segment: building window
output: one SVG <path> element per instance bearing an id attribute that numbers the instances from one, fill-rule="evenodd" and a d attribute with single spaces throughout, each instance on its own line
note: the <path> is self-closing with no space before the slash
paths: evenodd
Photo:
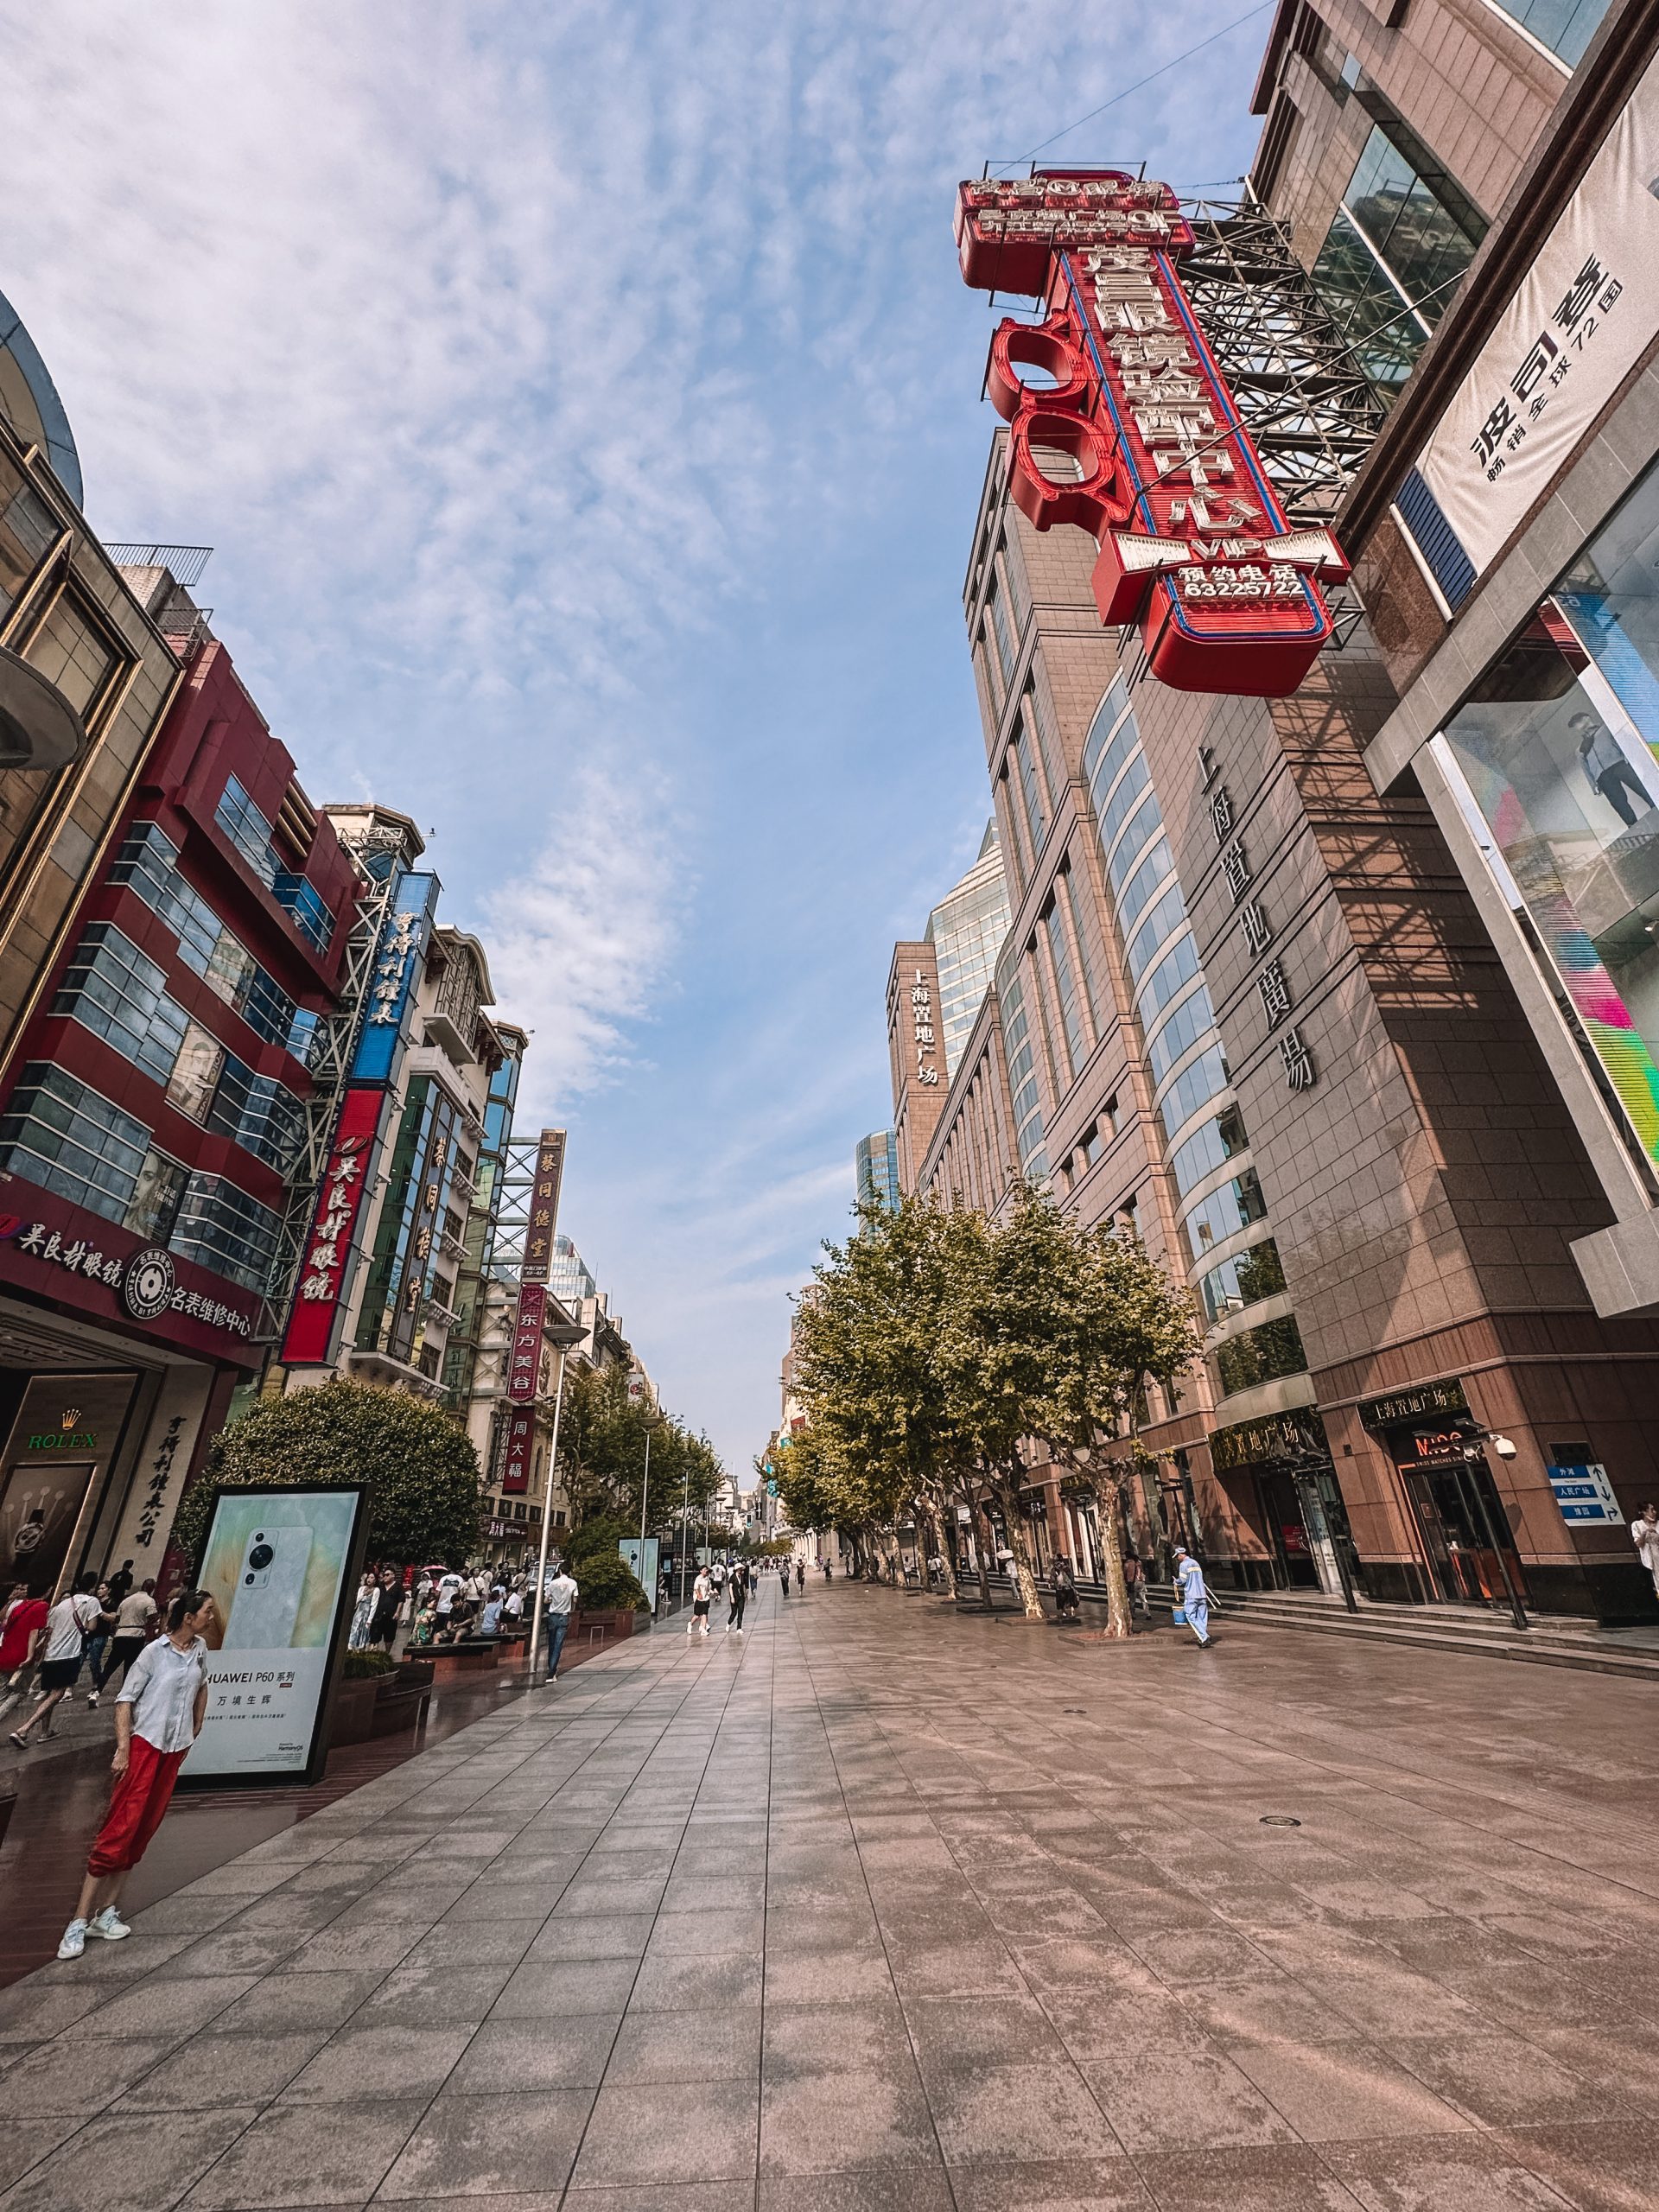
<path id="1" fill-rule="evenodd" d="M 289 871 L 277 870 L 273 887 L 276 898 L 289 912 L 297 929 L 319 953 L 326 953 L 332 940 L 335 920 L 318 892 L 304 875 Z"/>
<path id="2" fill-rule="evenodd" d="M 1071 868 L 1069 864 L 1061 868 L 1060 879 L 1064 887 L 1090 1018 L 1097 1036 L 1101 1028 L 1101 1001 L 1090 952 L 1089 941 L 1083 926 L 1082 905 L 1078 896 Z"/>
<path id="3" fill-rule="evenodd" d="M 279 869 L 271 844 L 272 825 L 254 804 L 241 781 L 233 774 L 229 777 L 215 812 L 215 820 L 260 881 L 270 890 L 273 886 Z"/>
<path id="4" fill-rule="evenodd" d="M 995 640 L 1002 690 L 1006 694 L 1015 662 L 1015 646 L 1009 630 L 1007 608 L 995 576 L 987 597 L 987 612 L 990 628 Z"/>
<path id="5" fill-rule="evenodd" d="M 1043 791 L 1027 728 L 1022 719 L 1017 729 L 1014 748 L 1033 861 L 1042 847 L 1047 829 Z"/>
<path id="6" fill-rule="evenodd" d="M 1198 1287 L 1209 1323 L 1215 1325 L 1254 1304 L 1285 1292 L 1286 1281 L 1275 1241 L 1269 1236 L 1202 1275 Z"/>
<path id="7" fill-rule="evenodd" d="M 58 528 L 49 509 L 28 484 L 22 471 L 9 460 L 0 461 L 0 616 L 9 613 L 59 536 Z"/>
<path id="8" fill-rule="evenodd" d="M 257 1294 L 266 1287 L 276 1249 L 279 1217 L 224 1177 L 196 1171 L 188 1177 L 170 1242 L 171 1250 Z"/>
<path id="9" fill-rule="evenodd" d="M 1192 1261 L 1199 1262 L 1212 1247 L 1265 1217 L 1267 1211 L 1264 1196 L 1255 1168 L 1249 1168 L 1201 1199 L 1184 1217 L 1180 1227 Z"/>
<path id="10" fill-rule="evenodd" d="M 151 1147 L 148 1128 L 67 1071 L 48 1063 L 26 1065 L 0 1128 L 0 1170 L 38 1185 L 152 1241 L 165 1239 L 185 1177 L 183 1166 Z"/>
<path id="11" fill-rule="evenodd" d="M 111 923 L 90 924 L 73 957 L 53 1006 L 54 1013 L 76 1019 L 164 1086 L 170 1077 L 188 1022 L 184 1009 L 164 993 L 164 972 Z"/>
<path id="12" fill-rule="evenodd" d="M 1186 925 L 1186 912 L 1179 884 L 1173 884 L 1159 898 L 1130 940 L 1126 956 L 1132 982 L 1137 984 L 1147 969 L 1176 929 Z"/>
<path id="13" fill-rule="evenodd" d="M 239 1143 L 279 1175 L 286 1176 L 297 1153 L 303 1129 L 304 1109 L 300 1100 L 276 1078 L 259 1075 L 234 1055 L 225 1055 L 217 1090 L 206 1121 L 207 1128 Z"/>
<path id="14" fill-rule="evenodd" d="M 1213 1356 L 1223 1397 L 1291 1375 L 1306 1371 L 1306 1359 L 1297 1324 L 1293 1316 L 1286 1315 L 1263 1323 L 1216 1346 Z"/>
<path id="15" fill-rule="evenodd" d="M 1118 925 L 1126 937 L 1154 892 L 1160 888 L 1173 872 L 1173 857 L 1166 839 L 1160 837 L 1124 885 L 1117 898 Z"/>
<path id="16" fill-rule="evenodd" d="M 1607 11 L 1610 0 L 1491 0 L 1491 3 L 1570 67 L 1576 67 Z"/>
<path id="17" fill-rule="evenodd" d="M 1198 962 L 1195 942 L 1190 933 L 1185 934 L 1153 970 L 1137 997 L 1137 1009 L 1144 1028 L 1150 1030 L 1163 1007 L 1198 973 Z"/>
<path id="18" fill-rule="evenodd" d="M 1073 968 L 1058 908 L 1052 904 L 1042 919 L 1055 976 L 1069 1073 L 1074 1077 L 1087 1057 L 1088 1043 L 1082 1018 Z"/>
<path id="19" fill-rule="evenodd" d="M 1149 1037 L 1147 1049 L 1148 1064 L 1154 1084 L 1159 1084 L 1187 1051 L 1214 1029 L 1214 1011 L 1206 987 L 1201 982 Z"/>
<path id="20" fill-rule="evenodd" d="M 35 670 L 51 682 L 86 721 L 94 721 L 98 709 L 112 692 L 116 677 L 124 664 L 123 651 L 92 611 L 68 590 L 60 593 L 23 650 L 23 657 Z"/>
<path id="21" fill-rule="evenodd" d="M 1211 1100 L 1225 1090 L 1230 1078 L 1223 1048 L 1217 1044 L 1180 1074 L 1160 1103 L 1158 1110 L 1167 1136 L 1171 1136 Z"/>
<path id="22" fill-rule="evenodd" d="M 1007 1053 L 1016 1142 L 1023 1170 L 1035 1179 L 1046 1178 L 1049 1172 L 1044 1127 L 1022 985 L 1014 974 L 998 987 Z"/>
<path id="23" fill-rule="evenodd" d="M 1454 293 L 1487 229 L 1484 219 L 1451 176 L 1397 119 L 1389 114 L 1376 120 L 1311 272 L 1314 282 L 1376 388 L 1389 398 L 1397 392 Z"/>
<path id="24" fill-rule="evenodd" d="M 227 1054 L 218 1039 L 194 1021 L 189 1021 L 166 1090 L 169 1103 L 198 1123 L 206 1123 Z"/>

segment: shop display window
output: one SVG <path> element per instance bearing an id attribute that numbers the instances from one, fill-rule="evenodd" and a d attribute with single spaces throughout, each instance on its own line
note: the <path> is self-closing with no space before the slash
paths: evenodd
<path id="1" fill-rule="evenodd" d="M 1649 1158 L 1659 1163 L 1659 468 L 1652 469 L 1592 541 L 1517 638 L 1486 671 L 1443 734 L 1590 1043 Z"/>

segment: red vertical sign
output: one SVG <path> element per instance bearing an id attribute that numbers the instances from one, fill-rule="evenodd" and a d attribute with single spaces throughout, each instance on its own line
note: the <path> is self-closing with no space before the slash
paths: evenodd
<path id="1" fill-rule="evenodd" d="M 534 1408 L 514 1407 L 510 1413 L 500 1489 L 503 1493 L 522 1493 L 528 1490 L 535 1431 Z"/>
<path id="2" fill-rule="evenodd" d="M 387 1095 L 382 1089 L 359 1086 L 347 1090 L 305 1250 L 295 1301 L 280 1355 L 285 1364 L 323 1364 L 328 1361 L 333 1332 L 365 1196 L 368 1167 Z"/>
<path id="3" fill-rule="evenodd" d="M 536 1174 L 531 1195 L 521 1276 L 525 1283 L 546 1283 L 556 1225 L 566 1132 L 555 1128 L 540 1131 Z"/>
<path id="4" fill-rule="evenodd" d="M 537 1392 L 547 1292 L 543 1284 L 524 1282 L 519 1287 L 510 1355 L 506 1395 L 510 1402 L 518 1405 L 531 1404 Z"/>

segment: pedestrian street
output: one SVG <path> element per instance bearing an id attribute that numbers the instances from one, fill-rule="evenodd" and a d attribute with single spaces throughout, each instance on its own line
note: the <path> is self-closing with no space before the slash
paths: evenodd
<path id="1" fill-rule="evenodd" d="M 1159 2211 L 1629 2211 L 1659 2202 L 1656 1800 L 1650 1691 L 1643 1682 L 1220 1623 L 1212 1656 L 1164 1629 L 1122 1647 L 841 1581 L 788 1600 L 766 1586 L 743 1639 L 661 1627 L 501 1707 L 134 1916 L 132 1937 L 40 1970 L 0 1995 L 0 2212 L 166 2212 L 486 2201 L 511 2212 L 855 2212 L 1159 2208 Z"/>

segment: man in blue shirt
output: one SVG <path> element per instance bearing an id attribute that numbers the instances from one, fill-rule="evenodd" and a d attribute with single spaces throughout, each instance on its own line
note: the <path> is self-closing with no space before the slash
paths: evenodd
<path id="1" fill-rule="evenodd" d="M 1211 1640 L 1208 1630 L 1208 1604 L 1206 1586 L 1199 1561 L 1183 1548 L 1177 1547 L 1175 1573 L 1179 1599 L 1189 1624 L 1192 1627 L 1199 1648 L 1211 1648 Z"/>

